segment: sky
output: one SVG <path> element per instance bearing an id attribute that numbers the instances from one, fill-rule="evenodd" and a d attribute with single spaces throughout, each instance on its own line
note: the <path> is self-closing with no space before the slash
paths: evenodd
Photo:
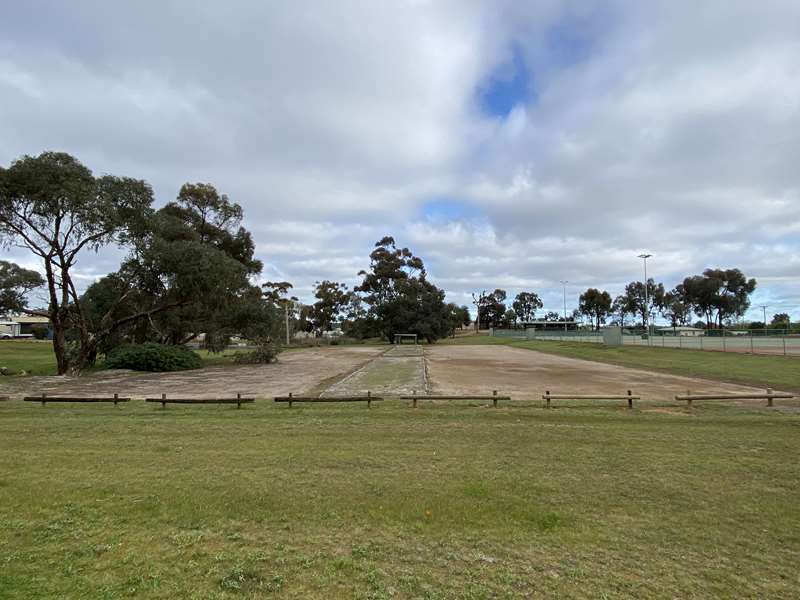
<path id="1" fill-rule="evenodd" d="M 669 287 L 708 267 L 739 268 L 759 282 L 748 319 L 785 311 L 800 321 L 800 3 L 795 0 L 505 1 L 304 2 L 142 0 L 138 2 L 0 0 L 0 165 L 47 150 L 70 152 L 95 172 L 143 178 L 153 186 L 158 206 L 174 199 L 183 182 L 209 182 L 242 206 L 265 268 L 262 280 L 290 280 L 299 298 L 310 301 L 315 280 L 331 279 L 355 285 L 376 240 L 388 234 L 423 258 L 432 279 L 455 302 L 467 305 L 480 290 L 537 291 L 549 310 L 562 310 L 562 280 L 566 280 L 568 311 L 588 286 L 619 294 L 628 282 L 642 279 L 642 252 L 650 253 L 648 274 Z M 117 267 L 122 254 L 114 248 L 82 256 L 77 273 L 84 286 Z M 4 252 L 21 265 L 37 266 L 23 251 Z"/>

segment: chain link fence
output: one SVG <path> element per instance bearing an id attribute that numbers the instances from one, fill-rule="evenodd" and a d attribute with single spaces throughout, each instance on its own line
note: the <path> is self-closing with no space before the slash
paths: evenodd
<path id="1" fill-rule="evenodd" d="M 754 330 L 737 330 L 719 329 L 684 332 L 665 328 L 657 329 L 649 334 L 643 329 L 623 328 L 622 342 L 624 346 L 643 346 L 770 355 L 800 356 L 800 333 L 783 330 L 760 329 Z M 568 331 L 523 329 L 492 329 L 491 336 L 521 339 L 593 343 L 603 343 L 603 331 L 572 330 Z"/>

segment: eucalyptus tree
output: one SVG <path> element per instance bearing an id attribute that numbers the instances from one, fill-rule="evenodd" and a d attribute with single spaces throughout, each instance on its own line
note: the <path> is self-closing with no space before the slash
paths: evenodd
<path id="1" fill-rule="evenodd" d="M 152 212 L 153 195 L 150 186 L 142 180 L 108 175 L 95 177 L 90 170 L 69 154 L 57 152 L 45 152 L 37 156 L 24 156 L 12 163 L 8 169 L 0 169 L 0 244 L 24 247 L 41 261 L 49 302 L 47 313 L 53 327 L 53 345 L 59 374 L 64 374 L 74 366 L 81 367 L 87 361 L 87 352 L 92 344 L 87 319 L 83 312 L 74 278 L 74 268 L 81 258 L 84 251 L 97 251 L 110 243 L 125 244 L 129 237 L 141 231 Z M 70 327 L 75 329 L 78 340 L 78 352 L 74 355 L 67 351 L 67 331 Z"/>
<path id="2" fill-rule="evenodd" d="M 607 317 L 611 312 L 612 308 L 612 299 L 610 295 L 607 291 L 601 291 L 595 288 L 588 288 L 579 298 L 579 306 L 578 310 L 581 314 L 585 315 L 593 320 L 598 331 L 602 322 L 603 324 Z"/>

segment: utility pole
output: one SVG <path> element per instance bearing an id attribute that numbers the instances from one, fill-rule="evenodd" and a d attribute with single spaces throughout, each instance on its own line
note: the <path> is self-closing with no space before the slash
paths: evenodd
<path id="1" fill-rule="evenodd" d="M 761 305 L 761 307 L 763 312 L 763 316 L 764 328 L 766 334 L 767 324 L 766 309 L 769 305 Z"/>
<path id="2" fill-rule="evenodd" d="M 637 257 L 643 259 L 644 269 L 644 290 L 645 298 L 643 316 L 643 324 L 647 330 L 648 342 L 650 338 L 649 317 L 649 306 L 647 270 L 647 259 L 653 256 L 652 254 L 648 254 L 644 253 Z"/>
<path id="3" fill-rule="evenodd" d="M 563 299 L 564 321 L 564 327 L 565 333 L 567 330 L 567 321 L 566 298 L 566 284 L 569 283 L 567 280 L 561 280 L 560 283 L 562 284 L 563 294 Z"/>
<path id="4" fill-rule="evenodd" d="M 289 318 L 289 304 L 290 300 L 286 299 L 284 303 L 285 309 L 285 319 L 286 341 L 287 348 L 290 344 Z"/>

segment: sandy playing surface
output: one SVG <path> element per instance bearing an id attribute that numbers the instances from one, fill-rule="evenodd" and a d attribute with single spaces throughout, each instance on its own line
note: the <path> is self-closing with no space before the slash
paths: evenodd
<path id="1" fill-rule="evenodd" d="M 326 381 L 349 373 L 386 349 L 382 347 L 368 346 L 331 347 L 292 351 L 280 354 L 278 363 L 266 365 L 217 366 L 198 370 L 169 373 L 138 373 L 110 370 L 82 378 L 56 377 L 32 377 L 25 380 L 21 388 L 12 392 L 21 396 L 47 393 L 53 395 L 110 395 L 114 393 L 135 398 L 155 397 L 163 393 L 173 397 L 182 396 L 198 397 L 233 396 L 237 393 L 263 398 L 290 393 L 299 394 L 319 391 L 320 387 L 327 387 Z"/>
<path id="2" fill-rule="evenodd" d="M 432 346 L 425 349 L 430 384 L 433 394 L 491 394 L 493 389 L 519 400 L 540 400 L 543 393 L 548 389 L 554 394 L 625 394 L 629 388 L 645 400 L 673 400 L 674 395 L 690 390 L 694 393 L 710 392 L 740 393 L 754 390 L 744 386 L 670 375 L 551 355 L 529 350 L 496 345 Z"/>

